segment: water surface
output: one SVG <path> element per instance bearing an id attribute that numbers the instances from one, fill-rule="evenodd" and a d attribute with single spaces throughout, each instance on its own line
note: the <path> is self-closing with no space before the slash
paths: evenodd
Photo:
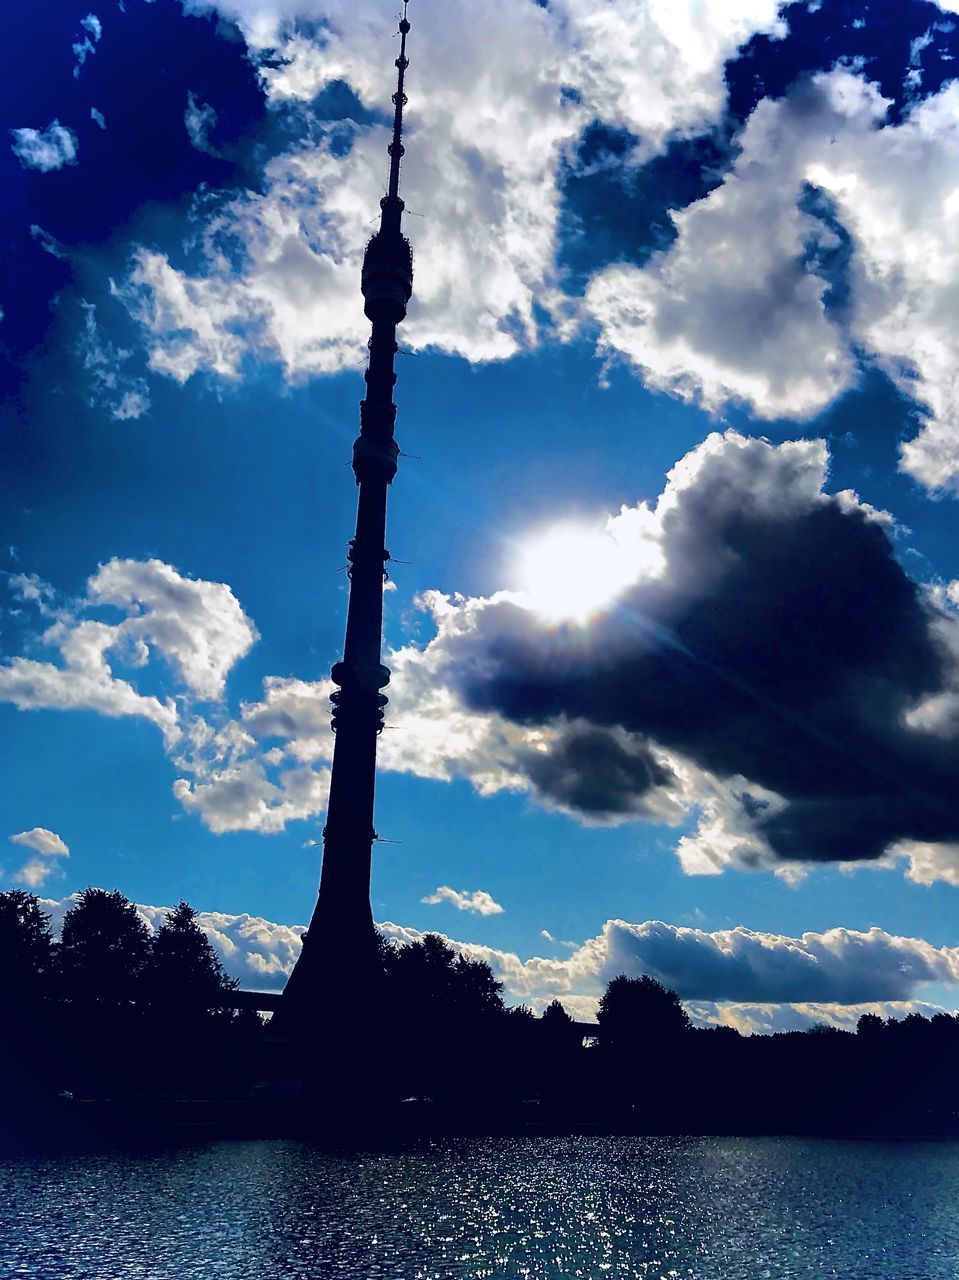
<path id="1" fill-rule="evenodd" d="M 959 1272 L 959 1145 L 780 1139 L 654 1139 L 602 1137 L 426 1141 L 388 1152 L 333 1153 L 292 1141 L 222 1142 L 146 1155 L 119 1154 L 0 1159 L 0 1275 L 5 1280 L 306 1280 L 470 1280 L 488 1277 L 608 1277 L 653 1280 L 790 1280 L 794 1277 L 842 1277 L 846 1280 L 955 1280 Z"/>

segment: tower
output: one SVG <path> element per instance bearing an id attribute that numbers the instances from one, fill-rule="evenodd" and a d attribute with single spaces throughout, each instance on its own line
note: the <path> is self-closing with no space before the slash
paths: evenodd
<path id="1" fill-rule="evenodd" d="M 370 902 L 377 736 L 381 730 L 390 672 L 381 660 L 383 595 L 389 553 L 385 546 L 387 491 L 397 471 L 398 448 L 394 436 L 396 409 L 393 399 L 397 325 L 403 321 L 412 291 L 412 250 L 401 229 L 404 204 L 399 195 L 400 162 L 404 152 L 402 137 L 407 36 L 410 30 L 405 0 L 395 90 L 388 192 L 381 200 L 380 226 L 366 247 L 361 277 L 364 311 L 371 324 L 365 398 L 360 402 L 360 431 L 353 447 L 352 465 L 359 492 L 355 535 L 349 545 L 349 602 L 343 658 L 332 667 L 334 748 L 319 894 L 302 951 L 287 984 L 278 1021 L 285 1029 L 304 1028 L 315 1014 L 322 993 L 335 1002 L 369 993 L 378 973 L 377 943 Z"/>

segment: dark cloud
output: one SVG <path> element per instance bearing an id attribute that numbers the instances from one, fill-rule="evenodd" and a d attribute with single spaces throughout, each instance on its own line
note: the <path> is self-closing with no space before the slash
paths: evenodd
<path id="1" fill-rule="evenodd" d="M 906 717 L 917 705 L 947 688 L 952 664 L 944 646 L 952 622 L 904 572 L 894 554 L 887 523 L 849 495 L 827 496 L 820 491 L 826 456 L 816 442 L 777 447 L 732 436 L 714 437 L 675 469 L 654 518 L 666 564 L 663 574 L 642 581 L 622 596 L 616 608 L 588 628 L 550 626 L 514 603 L 495 601 L 478 610 L 473 627 L 446 641 L 444 675 L 470 707 L 530 725 L 567 720 L 636 736 L 634 768 L 624 767 L 625 740 L 578 749 L 561 736 L 558 752 L 535 760 L 535 786 L 594 817 L 601 803 L 611 815 L 632 810 L 649 738 L 720 779 L 743 778 L 788 803 L 739 798 L 742 815 L 782 858 L 818 860 L 875 859 L 896 839 L 955 840 L 959 832 L 954 796 L 959 774 L 959 739 L 910 726 Z"/>
<path id="2" fill-rule="evenodd" d="M 853 1004 L 876 1000 L 911 1000 L 920 984 L 931 982 L 955 983 L 959 967 L 955 951 L 935 948 L 924 940 L 892 936 L 875 927 L 864 933 L 840 928 L 796 937 L 760 933 L 741 927 L 712 933 L 651 920 L 640 925 L 611 920 L 604 929 L 606 952 L 600 976 L 605 980 L 617 974 L 649 974 L 686 999 L 774 1002 L 820 1001 Z"/>
<path id="3" fill-rule="evenodd" d="M 531 749 L 517 753 L 516 766 L 524 772 L 541 798 L 560 807 L 602 820 L 627 816 L 647 816 L 654 811 L 656 791 L 676 784 L 674 771 L 653 752 L 645 742 L 623 731 L 584 724 L 575 724 L 563 728 L 546 753 Z"/>

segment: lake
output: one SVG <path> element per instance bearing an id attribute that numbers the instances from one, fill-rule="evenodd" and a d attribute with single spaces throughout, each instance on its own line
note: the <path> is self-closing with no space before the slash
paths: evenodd
<path id="1" fill-rule="evenodd" d="M 332 1152 L 294 1141 L 215 1142 L 156 1153 L 0 1158 L 0 1275 L 5 1280 L 216 1280 L 339 1280 L 586 1277 L 717 1280 L 789 1280 L 793 1277 L 954 1280 L 959 1272 L 959 1144 L 795 1139 L 526 1137 L 415 1142 L 389 1151 Z"/>

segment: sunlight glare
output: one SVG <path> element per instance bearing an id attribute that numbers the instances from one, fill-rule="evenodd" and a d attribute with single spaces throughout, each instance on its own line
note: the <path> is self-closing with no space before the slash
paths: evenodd
<path id="1" fill-rule="evenodd" d="M 640 577 L 641 566 L 636 562 L 635 547 L 626 548 L 609 531 L 568 524 L 556 526 L 534 537 L 520 549 L 517 580 L 518 584 L 530 607 L 550 621 L 570 620 L 584 623 Z"/>

